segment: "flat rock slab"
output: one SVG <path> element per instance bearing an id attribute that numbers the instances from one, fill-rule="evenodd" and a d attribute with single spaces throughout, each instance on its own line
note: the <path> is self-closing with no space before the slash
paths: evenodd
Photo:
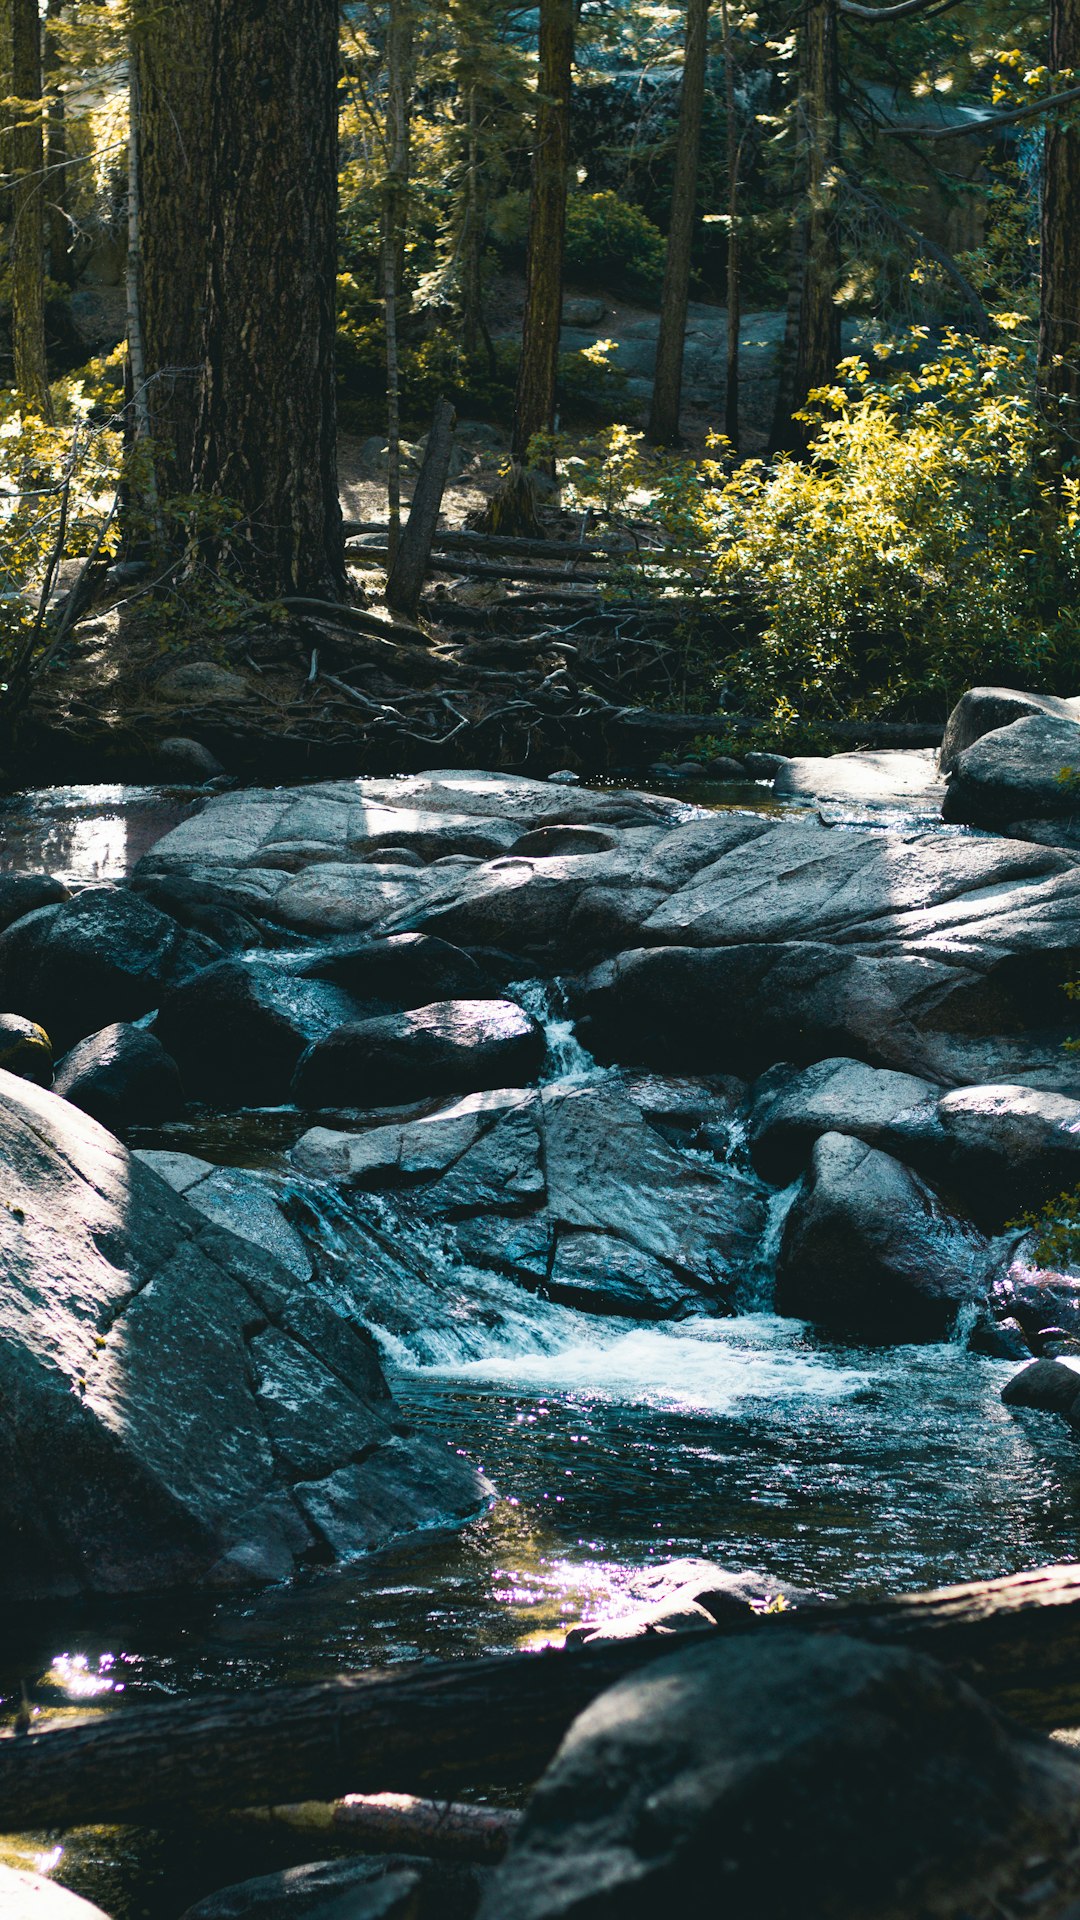
<path id="1" fill-rule="evenodd" d="M 937 811 L 946 791 L 935 749 L 919 750 L 863 750 L 826 757 L 793 757 L 776 772 L 773 790 L 777 798 L 845 804 L 858 808 L 890 808 L 918 806 Z"/>

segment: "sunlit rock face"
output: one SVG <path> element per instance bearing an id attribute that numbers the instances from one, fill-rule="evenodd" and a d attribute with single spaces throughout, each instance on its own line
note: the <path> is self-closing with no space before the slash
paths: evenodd
<path id="1" fill-rule="evenodd" d="M 274 1581 L 309 1563 L 351 1559 L 413 1528 L 448 1524 L 479 1510 L 490 1490 L 466 1461 L 409 1430 L 389 1393 L 370 1338 L 333 1312 L 296 1270 L 206 1218 L 94 1121 L 54 1095 L 0 1073 L 0 1160 L 4 1173 L 0 1229 L 0 1589 L 6 1599 Z"/>

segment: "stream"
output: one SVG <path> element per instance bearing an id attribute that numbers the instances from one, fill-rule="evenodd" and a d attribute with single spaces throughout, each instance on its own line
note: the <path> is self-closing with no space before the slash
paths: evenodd
<path id="1" fill-rule="evenodd" d="M 292 1587 L 237 1597 L 77 1603 L 6 1621 L 0 1687 L 9 1718 L 23 1694 L 47 1711 L 100 1710 L 111 1703 L 304 1679 L 349 1667 L 541 1645 L 577 1621 L 630 1610 L 658 1565 L 690 1557 L 751 1569 L 823 1595 L 880 1594 L 1003 1574 L 1080 1555 L 1080 1450 L 1061 1422 L 1004 1408 L 999 1393 L 1015 1364 L 982 1358 L 959 1344 L 882 1348 L 840 1347 L 769 1311 L 770 1254 L 777 1244 L 787 1197 L 779 1194 L 740 1316 L 654 1325 L 585 1316 L 479 1275 L 491 1310 L 461 1332 L 432 1327 L 407 1340 L 382 1340 L 391 1386 L 416 1422 L 479 1460 L 500 1494 L 490 1511 L 457 1534 L 422 1536 L 347 1571 L 309 1576 Z M 174 1920 L 202 1892 L 313 1852 L 313 1840 L 234 1821 L 208 1831 L 160 1835 L 104 1829 L 23 1836 L 0 1849 L 5 1862 L 44 1868 L 118 1920 Z M 47 867 L 76 885 L 118 878 L 195 804 L 188 797 L 145 789 L 53 789 L 0 803 L 0 870 Z M 214 1147 L 213 1134 L 180 1145 L 206 1157 L 281 1169 L 279 1113 L 265 1139 Z M 552 1078 L 599 1074 L 546 1001 Z M 329 1208 L 311 1229 L 315 1239 L 338 1231 Z"/>

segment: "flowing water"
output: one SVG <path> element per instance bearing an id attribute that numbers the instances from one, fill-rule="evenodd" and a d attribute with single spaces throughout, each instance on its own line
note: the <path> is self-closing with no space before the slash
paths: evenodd
<path id="1" fill-rule="evenodd" d="M 507 1281 L 452 1265 L 436 1231 L 417 1227 L 413 1248 L 418 1285 L 410 1330 L 382 1340 L 395 1392 L 415 1420 L 481 1461 L 499 1493 L 491 1510 L 457 1534 L 423 1536 L 350 1570 L 310 1576 L 288 1590 L 217 1600 L 100 1603 L 40 1609 L 6 1623 L 0 1689 L 11 1711 L 25 1689 L 38 1706 L 60 1710 L 291 1680 L 382 1662 L 538 1645 L 577 1621 L 627 1611 L 659 1564 L 689 1557 L 750 1569 L 822 1594 L 875 1594 L 998 1574 L 1080 1555 L 1080 1446 L 1051 1416 L 1006 1410 L 999 1393 L 1012 1365 L 972 1355 L 961 1343 L 871 1350 L 838 1346 L 769 1311 L 770 1279 L 790 1193 L 775 1195 L 738 1318 L 652 1325 L 592 1318 L 538 1299 Z M 111 1830 L 23 1836 L 3 1857 L 43 1865 L 118 1920 L 174 1920 L 200 1892 L 313 1850 L 292 1837 L 228 1825 L 214 1832 L 155 1835 Z M 157 834 L 172 801 L 104 799 L 81 813 L 37 796 L 10 864 L 37 864 L 33 833 L 67 831 L 74 879 L 119 876 L 133 835 Z M 347 1275 L 350 1210 L 337 1198 L 284 1172 L 279 1114 L 259 1145 L 213 1152 L 213 1129 L 188 1150 L 282 1172 L 296 1217 L 330 1266 Z M 532 981 L 515 990 L 548 1025 L 550 1076 L 579 1083 L 602 1073 L 579 1047 L 554 990 Z M 734 1128 L 729 1153 L 739 1163 L 746 1145 Z M 364 1201 L 367 1224 L 379 1226 L 379 1202 Z"/>

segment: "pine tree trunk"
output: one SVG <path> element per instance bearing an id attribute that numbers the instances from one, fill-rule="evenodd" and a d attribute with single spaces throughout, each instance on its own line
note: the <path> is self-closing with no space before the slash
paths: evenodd
<path id="1" fill-rule="evenodd" d="M 1049 433 L 1048 476 L 1053 477 L 1080 453 L 1080 128 L 1071 115 L 1049 121 L 1045 130 L 1041 220 L 1041 287 L 1038 365 L 1040 404 Z M 1050 0 L 1050 65 L 1052 72 L 1080 67 L 1080 0 Z"/>
<path id="2" fill-rule="evenodd" d="M 840 354 L 840 315 L 836 300 L 840 264 L 837 210 L 838 188 L 838 113 L 837 0 L 807 0 L 804 12 L 804 81 L 801 113 L 806 157 L 806 228 L 794 397 L 795 410 L 801 408 L 812 390 L 832 383 Z M 795 421 L 795 445 L 805 447 L 808 435 L 804 424 Z"/>
<path id="3" fill-rule="evenodd" d="M 48 0 L 45 36 L 44 74 L 47 91 L 47 145 L 46 222 L 50 276 L 56 281 L 69 286 L 74 282 L 74 265 L 71 227 L 67 211 L 68 191 L 68 162 L 65 99 L 59 81 L 62 64 L 56 25 L 62 17 L 65 0 Z"/>
<path id="4" fill-rule="evenodd" d="M 38 0 L 11 0 L 12 91 L 18 103 L 11 146 L 15 179 L 12 199 L 11 282 L 14 381 L 21 402 L 49 421 L 52 417 L 45 346 L 45 224 L 42 50 Z"/>
<path id="5" fill-rule="evenodd" d="M 250 590 L 270 598 L 287 593 L 338 598 L 346 585 L 341 515 L 337 492 L 335 383 L 338 5 L 332 0 L 213 0 L 211 125 L 209 139 L 209 260 L 194 465 L 199 490 L 218 495 L 236 510 L 232 526 L 215 541 L 217 554 Z"/>
<path id="6" fill-rule="evenodd" d="M 382 266 L 387 384 L 388 456 L 387 484 L 389 568 L 396 562 L 401 532 L 400 384 L 398 337 L 398 312 L 403 276 L 404 245 L 407 222 L 410 167 L 410 103 L 413 79 L 414 37 L 414 12 L 412 0 L 391 0 L 387 40 L 387 118 L 386 131 L 387 173 L 383 193 Z"/>
<path id="7" fill-rule="evenodd" d="M 666 254 L 656 366 L 648 429 L 650 440 L 673 447 L 678 442 L 684 348 L 698 180 L 698 167 L 707 60 L 709 0 L 687 0 L 686 32 L 669 234 Z"/>
<path id="8" fill-rule="evenodd" d="M 739 352 L 741 320 L 740 141 L 737 114 L 734 47 L 728 0 L 721 0 L 725 85 L 727 171 L 728 175 L 727 337 L 725 401 L 725 434 L 734 449 L 739 449 Z"/>
<path id="9" fill-rule="evenodd" d="M 138 0 L 131 17 L 136 66 L 133 89 L 139 101 L 138 150 L 140 193 L 138 294 L 147 385 L 146 396 L 151 435 L 159 452 L 158 474 L 163 491 L 189 492 L 193 484 L 193 453 L 208 261 L 207 248 L 210 221 L 209 172 L 212 0 L 177 0 L 167 9 L 154 0 Z"/>
<path id="10" fill-rule="evenodd" d="M 562 294 L 562 278 L 569 153 L 569 125 L 575 21 L 574 0 L 543 0 L 540 9 L 538 89 L 526 273 L 526 294 L 521 360 L 516 392 L 512 440 L 512 459 L 523 464 L 533 435 L 551 432 L 554 428 Z"/>

